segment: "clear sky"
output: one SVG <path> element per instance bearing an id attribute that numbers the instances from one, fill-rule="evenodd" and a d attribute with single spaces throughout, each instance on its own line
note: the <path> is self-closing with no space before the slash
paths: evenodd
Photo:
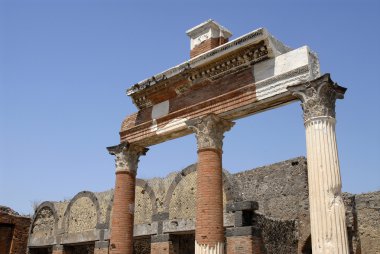
<path id="1" fill-rule="evenodd" d="M 379 104 L 380 84 L 379 78 L 380 68 L 380 1 L 374 1 L 257 1 L 194 1 L 38 0 L 0 0 L 0 204 L 9 206 L 22 213 L 30 213 L 32 201 L 59 200 L 72 197 L 81 190 L 104 191 L 114 186 L 114 161 L 105 148 L 119 143 L 118 132 L 123 118 L 137 110 L 125 92 L 127 88 L 139 81 L 189 59 L 189 38 L 185 35 L 186 30 L 211 18 L 232 31 L 234 39 L 259 27 L 265 27 L 277 38 L 294 49 L 307 44 L 319 55 L 322 71 L 331 73 L 333 80 L 348 88 L 345 99 L 337 101 L 337 136 L 344 191 L 356 193 L 380 190 L 380 108 Z M 235 172 L 305 155 L 305 135 L 300 104 L 296 103 L 239 120 L 224 140 L 223 166 L 231 172 Z M 179 170 L 196 161 L 196 143 L 193 134 L 179 139 L 150 147 L 150 151 L 140 160 L 138 178 L 162 177 L 173 171 Z"/>

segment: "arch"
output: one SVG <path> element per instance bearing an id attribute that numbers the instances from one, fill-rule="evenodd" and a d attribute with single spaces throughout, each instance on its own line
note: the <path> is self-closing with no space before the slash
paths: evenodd
<path id="1" fill-rule="evenodd" d="M 33 215 L 31 226 L 29 230 L 29 234 L 30 236 L 35 235 L 36 238 L 43 238 L 54 237 L 57 231 L 58 225 L 58 216 L 53 203 L 49 201 L 44 201 L 46 202 L 41 203 L 36 210 L 34 216 Z"/>
<path id="2" fill-rule="evenodd" d="M 100 208 L 98 200 L 96 196 L 93 192 L 87 191 L 82 191 L 75 195 L 70 201 L 68 205 L 64 214 L 64 218 L 62 222 L 62 228 L 65 233 L 70 233 L 71 230 L 78 230 L 76 229 L 70 229 L 70 218 L 74 206 L 75 209 L 81 209 L 81 211 L 75 211 L 80 217 L 75 219 L 77 224 L 81 224 L 80 227 L 82 230 L 76 232 L 78 232 L 92 228 L 92 225 L 94 226 L 93 228 L 101 228 L 100 219 Z M 96 218 L 94 220 L 92 216 L 86 216 L 89 215 L 82 212 L 85 211 L 88 213 L 91 212 L 91 208 L 87 206 L 90 204 L 85 200 L 83 200 L 83 208 L 75 207 L 77 201 L 85 198 L 89 199 L 93 206 L 95 210 L 95 214 Z M 94 221 L 85 221 L 91 219 Z"/>

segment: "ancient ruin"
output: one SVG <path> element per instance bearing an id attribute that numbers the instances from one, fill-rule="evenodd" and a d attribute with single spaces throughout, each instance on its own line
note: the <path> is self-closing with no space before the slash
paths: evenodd
<path id="1" fill-rule="evenodd" d="M 68 202 L 45 202 L 39 208 L 34 217 L 29 240 L 29 249 L 32 253 L 99 253 L 121 254 L 144 253 L 203 253 L 217 254 L 260 253 L 376 253 L 379 249 L 379 192 L 360 195 L 342 194 L 339 163 L 335 132 L 335 99 L 342 99 L 346 90 L 332 81 L 329 74 L 321 74 L 317 55 L 306 46 L 295 49 L 291 49 L 276 39 L 265 29 L 261 28 L 230 41 L 231 32 L 211 19 L 187 31 L 190 38 L 190 60 L 135 84 L 127 92 L 139 111 L 123 120 L 120 132 L 120 144 L 106 148 L 116 159 L 116 181 L 114 190 L 102 193 L 81 192 Z M 298 158 L 254 170 L 231 174 L 222 168 L 223 134 L 234 126 L 233 120 L 277 107 L 297 100 L 301 101 L 304 117 L 308 158 Z M 139 156 L 149 155 L 148 147 L 172 139 L 193 133 L 197 140 L 198 162 L 181 171 L 170 175 L 163 179 L 136 180 Z"/>

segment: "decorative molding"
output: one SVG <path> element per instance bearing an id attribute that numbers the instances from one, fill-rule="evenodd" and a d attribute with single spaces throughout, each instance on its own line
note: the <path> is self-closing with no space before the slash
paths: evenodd
<path id="1" fill-rule="evenodd" d="M 222 151 L 223 140 L 224 136 L 224 132 L 230 130 L 235 123 L 221 118 L 214 114 L 210 114 L 202 118 L 193 119 L 186 121 L 188 128 L 192 130 L 196 135 L 198 147 L 198 150 L 203 149 L 211 148 L 216 149 Z"/>
<path id="2" fill-rule="evenodd" d="M 116 146 L 108 147 L 107 146 L 107 150 L 108 150 L 110 154 L 115 156 L 115 162 L 116 172 L 118 172 L 125 171 L 133 174 L 136 175 L 138 162 L 141 155 L 145 155 L 148 150 L 147 148 L 142 147 L 135 145 L 127 143 L 122 143 Z"/>
<path id="3" fill-rule="evenodd" d="M 299 98 L 302 102 L 301 104 L 304 114 L 304 119 L 305 123 L 310 120 L 317 117 L 330 117 L 335 118 L 336 114 L 335 109 L 335 103 L 336 99 L 343 99 L 346 88 L 342 87 L 338 85 L 332 81 L 329 74 L 325 74 L 319 78 L 309 82 L 299 85 L 286 88 L 295 96 Z"/>
<path id="4" fill-rule="evenodd" d="M 258 62 L 269 58 L 270 52 L 264 40 L 261 42 L 243 51 L 223 59 L 215 63 L 206 66 L 198 70 L 192 74 L 189 78 L 191 81 L 196 82 L 205 78 L 212 80 L 216 80 L 225 76 L 248 68 L 252 65 Z"/>

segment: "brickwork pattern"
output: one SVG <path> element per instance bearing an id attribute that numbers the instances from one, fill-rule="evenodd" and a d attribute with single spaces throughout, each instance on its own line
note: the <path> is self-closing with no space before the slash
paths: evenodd
<path id="1" fill-rule="evenodd" d="M 152 243 L 151 246 L 151 254 L 175 254 L 172 242 L 170 241 L 168 242 L 162 242 Z"/>
<path id="2" fill-rule="evenodd" d="M 190 52 L 190 58 L 193 58 L 212 49 L 217 47 L 229 41 L 228 40 L 228 39 L 221 37 L 217 37 L 219 38 L 212 38 L 204 41 L 198 45 L 193 48 Z"/>
<path id="3" fill-rule="evenodd" d="M 31 219 L 27 217 L 20 216 L 16 213 L 12 214 L 10 213 L 4 212 L 0 209 L 0 225 L 1 233 L 6 233 L 5 239 L 0 239 L 0 253 L 19 254 L 25 254 L 27 250 L 27 243 L 29 230 Z M 10 229 L 5 226 L 10 226 Z"/>
<path id="4" fill-rule="evenodd" d="M 237 236 L 233 237 L 228 237 L 227 240 L 227 254 L 249 254 L 247 253 L 254 254 L 259 254 L 263 253 L 261 249 L 262 242 L 260 241 L 262 240 L 257 237 L 253 236 Z"/>
<path id="5" fill-rule="evenodd" d="M 206 244 L 213 247 L 216 243 L 224 242 L 223 213 L 222 177 L 222 160 L 220 151 L 213 149 L 198 150 L 198 166 L 197 189 L 197 200 L 196 223 L 196 242 L 201 245 Z"/>
<path id="6" fill-rule="evenodd" d="M 116 179 L 114 197 L 113 208 L 111 240 L 110 245 L 110 254 L 133 254 L 133 229 L 134 213 L 135 191 L 135 175 L 125 172 L 118 172 L 116 175 Z"/>

